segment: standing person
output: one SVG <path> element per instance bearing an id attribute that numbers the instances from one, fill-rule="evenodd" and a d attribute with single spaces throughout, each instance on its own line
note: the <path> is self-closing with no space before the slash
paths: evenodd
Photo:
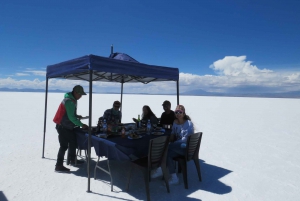
<path id="1" fill-rule="evenodd" d="M 185 113 L 185 109 L 183 105 L 178 105 L 176 108 L 175 112 L 176 118 L 174 121 L 172 129 L 172 133 L 170 139 L 171 143 L 169 145 L 167 159 L 167 165 L 171 176 L 169 179 L 169 183 L 170 185 L 179 183 L 179 180 L 175 172 L 175 165 L 173 159 L 174 158 L 178 156 L 184 156 L 185 151 L 186 149 L 186 145 L 187 137 L 190 135 L 194 134 L 194 127 L 192 122 L 189 116 Z M 161 168 L 158 168 L 152 172 L 151 177 L 155 178 L 162 175 L 162 171 Z"/>
<path id="2" fill-rule="evenodd" d="M 153 124 L 157 124 L 158 122 L 158 120 L 154 113 L 153 113 L 151 109 L 148 105 L 144 105 L 142 109 L 143 110 L 142 117 L 141 121 L 145 123 L 143 124 L 147 124 L 148 120 L 150 120 L 150 122 L 153 126 Z M 137 122 L 137 119 L 133 118 L 133 121 L 136 122 Z"/>
<path id="3" fill-rule="evenodd" d="M 88 129 L 88 126 L 84 124 L 79 120 L 83 116 L 77 115 L 77 102 L 81 97 L 83 95 L 87 95 L 84 91 L 82 86 L 76 85 L 71 92 L 64 94 L 64 98 L 59 107 L 53 120 L 56 124 L 56 128 L 59 135 L 58 136 L 60 146 L 57 157 L 57 161 L 55 171 L 62 172 L 68 172 L 71 170 L 63 166 L 65 152 L 69 147 L 69 154 L 70 164 L 74 165 L 75 162 L 77 143 L 76 133 L 74 131 L 74 126 L 79 126 L 84 129 Z M 85 162 L 77 160 L 77 164 L 81 164 Z"/>
<path id="4" fill-rule="evenodd" d="M 114 101 L 113 106 L 111 109 L 107 109 L 104 113 L 102 117 L 104 119 L 106 119 L 107 124 L 115 124 L 117 121 L 117 123 L 121 123 L 122 114 L 119 110 L 121 106 L 121 102 L 117 101 Z"/>
<path id="5" fill-rule="evenodd" d="M 167 100 L 165 101 L 164 101 L 162 105 L 164 110 L 165 111 L 161 114 L 160 125 L 172 125 L 176 117 L 175 118 L 175 114 L 173 110 L 171 110 L 171 103 Z"/>

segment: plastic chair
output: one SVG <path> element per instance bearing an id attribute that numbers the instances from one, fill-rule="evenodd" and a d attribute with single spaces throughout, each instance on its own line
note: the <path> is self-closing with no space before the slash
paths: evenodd
<path id="1" fill-rule="evenodd" d="M 163 136 L 150 140 L 149 145 L 148 157 L 146 157 L 133 161 L 132 160 L 132 165 L 129 174 L 126 191 L 128 191 L 132 169 L 134 164 L 138 166 L 143 171 L 145 183 L 146 188 L 147 200 L 150 201 L 150 197 L 149 184 L 151 176 L 151 170 L 161 167 L 163 174 L 168 194 L 170 192 L 167 177 L 168 171 L 166 167 L 166 161 L 168 146 L 169 140 L 169 136 Z"/>
<path id="2" fill-rule="evenodd" d="M 195 164 L 197 170 L 199 181 L 202 181 L 200 168 L 199 157 L 199 152 L 202 136 L 202 132 L 198 132 L 200 133 L 195 133 L 189 136 L 187 140 L 185 156 L 180 156 L 173 158 L 176 161 L 178 161 L 178 173 L 180 173 L 182 169 L 183 174 L 184 184 L 186 189 L 188 189 L 187 170 L 187 162 L 191 160 L 193 160 Z"/>

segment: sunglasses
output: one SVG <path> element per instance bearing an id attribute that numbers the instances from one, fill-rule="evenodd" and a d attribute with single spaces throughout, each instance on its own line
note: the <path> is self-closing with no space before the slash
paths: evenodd
<path id="1" fill-rule="evenodd" d="M 183 111 L 179 110 L 175 111 L 176 116 L 178 114 L 183 114 Z"/>
<path id="2" fill-rule="evenodd" d="M 116 108 L 120 108 L 120 106 L 113 105 L 115 106 L 112 107 Z"/>

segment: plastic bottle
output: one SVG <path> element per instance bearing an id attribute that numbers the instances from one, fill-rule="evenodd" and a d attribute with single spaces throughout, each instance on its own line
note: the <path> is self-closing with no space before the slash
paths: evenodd
<path id="1" fill-rule="evenodd" d="M 140 128 L 141 127 L 141 123 L 140 116 L 139 114 L 138 117 L 137 122 L 138 120 L 137 125 L 137 127 Z"/>
<path id="2" fill-rule="evenodd" d="M 151 124 L 149 119 L 148 118 L 147 127 L 147 134 L 150 135 L 151 133 Z"/>
<path id="3" fill-rule="evenodd" d="M 104 119 L 103 122 L 102 127 L 103 129 L 103 133 L 106 134 L 107 134 L 107 126 L 106 119 Z"/>
<path id="4" fill-rule="evenodd" d="M 125 128 L 123 126 L 121 132 L 122 138 L 126 137 L 125 136 Z"/>

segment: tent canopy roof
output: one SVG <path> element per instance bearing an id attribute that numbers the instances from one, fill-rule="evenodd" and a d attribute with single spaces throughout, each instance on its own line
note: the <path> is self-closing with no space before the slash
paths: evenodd
<path id="1" fill-rule="evenodd" d="M 155 81 L 178 81 L 179 77 L 179 68 L 174 68 L 159 66 L 149 65 L 137 62 L 136 60 L 125 54 L 113 53 L 110 58 L 93 55 L 89 55 L 52 65 L 47 66 L 47 71 L 46 78 L 59 78 L 75 80 L 84 80 L 89 81 L 89 76 L 90 70 L 92 73 L 92 81 L 115 82 L 123 83 L 130 82 L 136 82 L 147 83 Z"/>

